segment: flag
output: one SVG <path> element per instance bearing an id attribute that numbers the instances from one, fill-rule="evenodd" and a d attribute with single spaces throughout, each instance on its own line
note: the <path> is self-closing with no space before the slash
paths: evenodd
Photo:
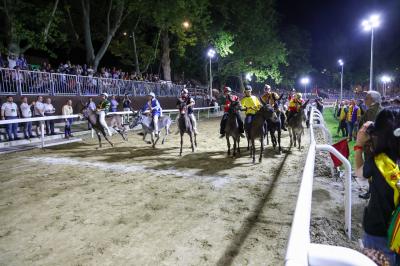
<path id="1" fill-rule="evenodd" d="M 349 155 L 349 149 L 347 139 L 344 139 L 332 145 L 335 148 L 345 157 L 348 159 Z M 337 167 L 342 165 L 342 162 L 335 156 L 331 153 L 330 153 L 332 160 L 334 164 L 334 167 Z"/>

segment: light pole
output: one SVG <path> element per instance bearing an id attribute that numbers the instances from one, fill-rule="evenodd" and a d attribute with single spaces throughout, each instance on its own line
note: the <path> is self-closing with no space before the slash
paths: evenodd
<path id="1" fill-rule="evenodd" d="M 370 69 L 370 82 L 369 91 L 372 91 L 373 89 L 373 52 L 374 32 L 374 28 L 375 28 L 379 27 L 380 23 L 380 16 L 376 14 L 369 16 L 369 19 L 365 20 L 362 21 L 362 25 L 364 30 L 367 31 L 371 31 L 371 50 Z"/>
<path id="2" fill-rule="evenodd" d="M 344 63 L 342 59 L 340 59 L 339 58 L 338 63 L 341 67 L 341 78 L 340 93 L 340 102 L 342 101 L 343 97 L 343 73 Z"/>
<path id="3" fill-rule="evenodd" d="M 214 56 L 215 56 L 216 52 L 213 48 L 210 48 L 207 53 L 208 58 L 209 56 L 210 74 L 210 79 L 209 83 L 210 91 L 210 104 L 212 100 L 212 63 L 211 61 Z"/>
<path id="4" fill-rule="evenodd" d="M 307 98 L 308 98 L 307 95 L 307 90 L 306 92 L 307 86 L 307 85 L 310 81 L 311 80 L 307 77 L 303 77 L 303 79 L 302 77 L 300 81 L 304 86 L 304 93 L 306 97 Z"/>
<path id="5" fill-rule="evenodd" d="M 392 78 L 386 75 L 383 75 L 381 78 L 381 80 L 383 84 L 382 94 L 384 98 L 386 95 L 387 83 L 390 83 L 392 79 L 390 79 Z"/>

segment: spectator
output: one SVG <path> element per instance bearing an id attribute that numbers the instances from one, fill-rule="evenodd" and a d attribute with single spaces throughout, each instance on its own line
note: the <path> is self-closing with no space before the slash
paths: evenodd
<path id="1" fill-rule="evenodd" d="M 45 109 L 43 102 L 43 98 L 42 96 L 38 96 L 36 101 L 34 105 L 34 113 L 35 117 L 43 117 L 44 115 L 44 107 Z M 39 137 L 39 133 L 40 134 L 45 132 L 41 132 L 41 123 L 39 120 L 36 124 L 36 132 Z"/>
<path id="2" fill-rule="evenodd" d="M 337 111 L 337 116 L 339 119 L 339 124 L 337 132 L 338 135 L 341 130 L 342 133 L 342 137 L 347 137 L 348 135 L 346 122 L 346 118 L 348 111 L 348 102 L 346 101 L 344 102 L 342 101 L 339 106 L 338 113 Z"/>
<path id="3" fill-rule="evenodd" d="M 128 94 L 125 94 L 123 102 L 123 111 L 130 111 L 131 109 L 131 105 L 132 101 L 129 98 Z"/>
<path id="4" fill-rule="evenodd" d="M 21 106 L 20 104 L 21 116 L 23 118 L 31 118 L 32 116 L 32 114 L 31 105 L 28 104 L 28 100 L 27 97 L 24 97 L 23 96 Z M 25 139 L 28 139 L 33 137 L 32 130 L 32 122 L 25 122 L 24 124 L 23 122 L 24 131 L 24 135 Z"/>
<path id="5" fill-rule="evenodd" d="M 365 109 L 367 109 L 360 119 L 360 125 L 363 125 L 365 122 L 370 121 L 375 121 L 377 115 L 382 109 L 381 103 L 382 99 L 380 93 L 376 91 L 369 91 L 366 96 L 365 99 L 365 104 L 367 108 Z"/>
<path id="6" fill-rule="evenodd" d="M 88 107 L 91 111 L 96 112 L 96 108 L 97 110 L 96 106 L 95 102 L 94 102 L 92 97 L 90 97 L 88 102 L 86 103 L 87 109 Z M 88 130 L 91 130 L 92 128 L 92 127 L 89 121 L 88 122 Z"/>
<path id="7" fill-rule="evenodd" d="M 14 54 L 10 54 L 8 57 L 8 68 L 13 69 L 16 67 L 16 61 L 15 56 Z"/>
<path id="8" fill-rule="evenodd" d="M 47 98 L 46 101 L 46 103 L 44 105 L 44 115 L 46 116 L 50 116 L 54 115 L 55 111 L 55 109 L 51 102 L 51 98 Z M 54 126 L 54 120 L 46 120 L 46 135 L 55 135 Z"/>
<path id="9" fill-rule="evenodd" d="M 117 108 L 119 104 L 117 100 L 116 101 L 116 97 L 117 96 L 113 95 L 111 101 L 110 100 L 111 104 L 111 112 L 117 112 Z"/>
<path id="10" fill-rule="evenodd" d="M 65 134 L 65 138 L 67 139 L 73 136 L 71 132 L 71 127 L 73 122 L 73 118 L 66 118 L 65 121 L 65 131 L 64 129 Z M 72 102 L 73 101 L 69 99 L 66 103 L 62 108 L 62 115 L 72 115 L 73 113 Z"/>
<path id="11" fill-rule="evenodd" d="M 28 68 L 28 65 L 26 60 L 23 54 L 22 53 L 16 61 L 16 66 L 20 67 L 20 69 L 25 70 L 29 69 Z"/>
<path id="12" fill-rule="evenodd" d="M 351 141 L 353 140 L 353 130 L 354 132 L 356 128 L 361 116 L 361 111 L 359 107 L 356 104 L 355 100 L 353 99 L 350 104 L 348 111 L 346 120 L 348 136 L 348 140 Z"/>
<path id="13" fill-rule="evenodd" d="M 323 99 L 320 97 L 315 99 L 316 107 L 322 114 L 323 112 Z"/>
<path id="14" fill-rule="evenodd" d="M 2 55 L 0 51 L 0 68 L 2 68 L 6 66 L 5 61 L 2 56 Z"/>
<path id="15" fill-rule="evenodd" d="M 363 230 L 364 228 L 363 243 L 365 248 L 372 248 L 383 252 L 390 261 L 390 265 L 396 265 L 396 253 L 392 251 L 388 248 L 388 231 L 393 213 L 399 200 L 398 185 L 400 178 L 399 164 L 400 158 L 400 135 L 397 134 L 400 129 L 400 107 L 390 107 L 382 110 L 377 116 L 375 122 L 366 122 L 358 132 L 355 150 L 355 161 L 356 175 L 360 178 L 366 178 L 370 180 L 371 197 L 364 211 L 363 220 Z M 372 156 L 364 161 L 362 154 L 363 147 L 370 139 L 373 143 L 373 147 Z"/>
<path id="16" fill-rule="evenodd" d="M 1 109 L 1 116 L 3 120 L 8 120 L 17 119 L 19 114 L 18 110 L 18 106 L 13 102 L 13 98 L 12 96 L 8 96 L 7 98 L 7 102 L 3 103 Z M 7 128 L 8 140 L 10 141 L 17 140 L 19 139 L 17 133 L 18 127 L 18 123 L 15 123 L 11 124 L 7 124 Z"/>

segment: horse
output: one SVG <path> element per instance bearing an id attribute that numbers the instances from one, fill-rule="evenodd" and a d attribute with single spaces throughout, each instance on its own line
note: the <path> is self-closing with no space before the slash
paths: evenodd
<path id="1" fill-rule="evenodd" d="M 255 163 L 255 139 L 260 139 L 260 143 L 261 145 L 259 161 L 261 164 L 264 147 L 264 138 L 265 132 L 264 125 L 267 120 L 277 121 L 276 114 L 271 106 L 263 104 L 262 106 L 256 113 L 251 124 L 250 128 L 246 130 L 246 134 L 248 139 L 250 139 L 251 144 L 250 151 L 250 157 L 253 158 L 253 163 Z"/>
<path id="2" fill-rule="evenodd" d="M 233 139 L 233 155 L 235 158 L 236 154 L 236 150 L 240 156 L 240 135 L 239 127 L 237 119 L 235 112 L 239 112 L 240 111 L 240 107 L 239 102 L 235 101 L 237 102 L 232 102 L 228 111 L 228 115 L 225 127 L 225 135 L 227 143 L 228 150 L 227 154 L 230 155 L 231 148 L 230 141 L 230 137 L 234 138 Z"/>
<path id="3" fill-rule="evenodd" d="M 272 119 L 268 119 L 267 122 L 267 126 L 266 124 L 267 130 L 266 134 L 267 136 L 267 145 L 269 144 L 268 141 L 268 132 L 270 133 L 272 145 L 275 151 L 277 145 L 279 154 L 282 152 L 281 143 L 281 139 L 282 123 L 282 118 L 281 113 L 283 112 L 279 109 L 276 109 L 275 111 L 277 118 L 276 122 Z M 275 132 L 277 132 L 277 137 L 275 136 Z"/>
<path id="4" fill-rule="evenodd" d="M 101 138 L 100 134 L 104 135 L 103 136 L 109 144 L 113 147 L 114 145 L 108 138 L 106 131 L 106 129 L 100 124 L 98 116 L 95 112 L 87 107 L 84 107 L 82 110 L 83 115 L 88 121 L 92 127 L 95 131 L 98 138 L 99 144 L 99 148 L 103 147 L 102 146 Z M 111 115 L 113 116 L 106 117 L 106 121 L 109 127 L 112 128 L 121 135 L 124 141 L 127 141 L 127 133 L 125 130 L 125 128 L 122 123 L 122 117 L 119 115 Z"/>
<path id="5" fill-rule="evenodd" d="M 180 152 L 179 156 L 182 156 L 183 138 L 184 133 L 187 133 L 190 137 L 192 153 L 195 149 L 197 146 L 196 134 L 194 134 L 194 131 L 191 120 L 187 112 L 187 106 L 185 102 L 180 100 L 179 101 L 179 113 L 178 124 L 180 135 L 180 140 L 181 138 L 180 145 Z"/>
<path id="6" fill-rule="evenodd" d="M 143 141 L 144 141 L 149 144 L 151 144 L 154 149 L 160 137 L 160 133 L 163 128 L 165 129 L 165 134 L 162 140 L 162 144 L 164 144 L 166 139 L 169 134 L 169 129 L 172 123 L 171 117 L 167 116 L 160 116 L 158 120 L 158 126 L 159 132 L 158 132 L 154 132 L 154 127 L 152 118 L 148 116 L 144 115 L 140 111 L 137 116 L 138 117 L 135 117 L 130 125 L 130 128 L 133 128 L 140 124 L 142 125 L 143 133 Z M 146 141 L 145 139 L 148 133 L 151 137 L 151 141 Z M 157 138 L 155 139 L 154 140 L 155 134 L 156 133 L 157 133 Z"/>
<path id="7" fill-rule="evenodd" d="M 288 124 L 288 128 L 290 139 L 290 146 L 294 145 L 296 148 L 296 140 L 298 143 L 298 149 L 301 150 L 301 136 L 304 132 L 303 123 L 303 121 L 306 121 L 306 116 L 305 109 L 309 101 L 308 99 L 304 104 L 302 104 L 300 108 L 300 112 L 293 114 L 293 116 L 289 119 Z"/>

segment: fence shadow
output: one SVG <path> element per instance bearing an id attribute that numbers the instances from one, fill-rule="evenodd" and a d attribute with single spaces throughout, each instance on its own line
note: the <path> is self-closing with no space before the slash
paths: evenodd
<path id="1" fill-rule="evenodd" d="M 288 157 L 290 153 L 288 151 L 285 155 L 270 184 L 266 189 L 254 208 L 251 212 L 245 219 L 241 228 L 237 231 L 228 247 L 226 249 L 221 258 L 218 260 L 216 265 L 220 266 L 224 266 L 231 265 L 234 259 L 239 252 L 243 244 L 248 236 L 251 232 L 258 219 L 258 218 L 266 203 L 269 199 L 277 181 L 279 176 Z"/>

